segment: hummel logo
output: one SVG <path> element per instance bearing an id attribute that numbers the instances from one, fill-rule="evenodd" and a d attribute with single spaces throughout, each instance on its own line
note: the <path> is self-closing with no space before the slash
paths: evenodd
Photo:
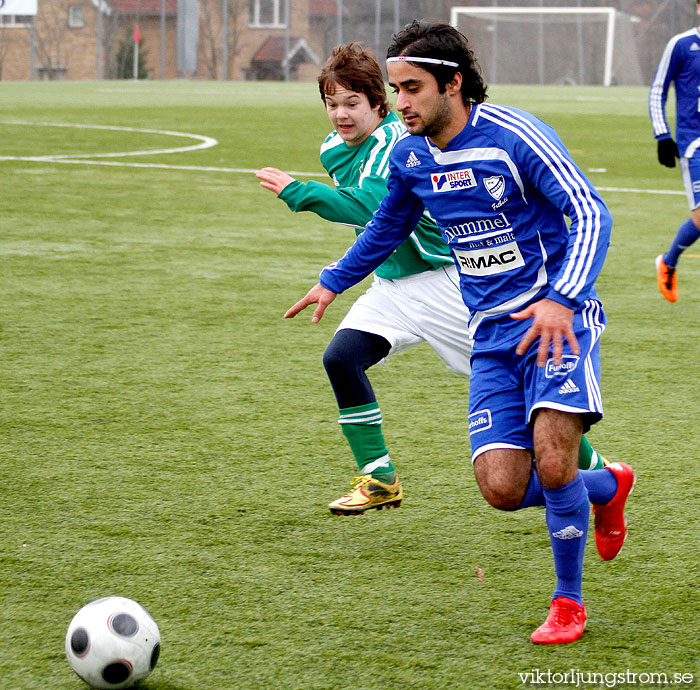
<path id="1" fill-rule="evenodd" d="M 559 388 L 559 394 L 575 393 L 580 391 L 580 388 L 575 385 L 571 379 L 567 379 L 563 385 Z"/>
<path id="2" fill-rule="evenodd" d="M 405 165 L 408 168 L 419 166 L 421 163 L 415 154 L 413 150 L 410 153 Z"/>
<path id="3" fill-rule="evenodd" d="M 700 50 L 700 45 L 699 45 L 695 42 L 691 45 L 690 50 L 691 51 L 696 51 Z"/>
<path id="4" fill-rule="evenodd" d="M 583 532 L 572 525 L 570 525 L 557 532 L 552 533 L 552 536 L 559 539 L 566 540 L 583 537 Z"/>

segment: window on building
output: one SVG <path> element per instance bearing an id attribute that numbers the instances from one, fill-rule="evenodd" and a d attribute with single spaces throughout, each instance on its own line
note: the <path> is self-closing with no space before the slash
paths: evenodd
<path id="1" fill-rule="evenodd" d="M 284 3 L 291 0 L 250 0 L 250 9 L 249 26 L 255 28 L 285 28 L 285 17 L 284 13 L 285 7 Z"/>
<path id="2" fill-rule="evenodd" d="M 0 28 L 11 27 L 30 27 L 32 23 L 32 16 L 28 15 L 0 15 Z"/>
<path id="3" fill-rule="evenodd" d="M 68 24 L 69 28 L 82 28 L 84 25 L 83 8 L 80 6 L 68 6 Z"/>

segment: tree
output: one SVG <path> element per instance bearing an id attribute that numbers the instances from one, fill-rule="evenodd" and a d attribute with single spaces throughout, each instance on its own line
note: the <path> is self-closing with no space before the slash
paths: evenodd
<path id="1" fill-rule="evenodd" d="M 223 25 L 223 3 L 227 2 L 227 26 L 226 49 L 228 57 L 229 66 L 239 51 L 238 42 L 241 10 L 247 7 L 247 3 L 242 0 L 200 0 L 200 28 L 203 46 L 201 55 L 203 66 L 209 78 L 217 80 L 223 73 L 223 63 L 222 37 Z"/>
<path id="2" fill-rule="evenodd" d="M 35 32 L 35 50 L 42 69 L 50 79 L 54 79 L 65 67 L 65 56 L 63 52 L 63 41 L 68 27 L 67 14 L 68 10 L 66 5 L 60 2 L 42 3 L 42 11 L 36 15 L 34 20 Z M 27 32 L 32 32 L 30 27 Z"/>
<path id="3" fill-rule="evenodd" d="M 133 27 L 128 27 L 124 39 L 120 40 L 118 49 L 115 58 L 115 77 L 121 79 L 128 79 L 133 78 L 134 46 L 133 35 Z M 145 79 L 149 77 L 146 65 L 147 52 L 144 48 L 145 39 L 141 39 L 139 49 L 138 58 L 137 73 L 138 79 Z"/>

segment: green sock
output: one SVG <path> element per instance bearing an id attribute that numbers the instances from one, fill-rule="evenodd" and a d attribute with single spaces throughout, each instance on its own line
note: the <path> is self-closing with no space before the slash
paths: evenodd
<path id="1" fill-rule="evenodd" d="M 579 451 L 578 468 L 586 470 L 594 470 L 603 469 L 605 466 L 601 457 L 592 447 L 584 435 L 581 440 Z"/>
<path id="2" fill-rule="evenodd" d="M 395 470 L 388 453 L 382 431 L 382 418 L 378 403 L 374 402 L 364 405 L 339 409 L 339 423 L 362 474 L 370 474 L 381 482 L 392 483 L 395 477 Z"/>

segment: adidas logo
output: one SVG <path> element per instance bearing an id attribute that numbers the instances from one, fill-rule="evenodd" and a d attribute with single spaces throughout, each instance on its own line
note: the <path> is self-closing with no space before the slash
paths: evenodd
<path id="1" fill-rule="evenodd" d="M 690 51 L 696 51 L 700 50 L 700 45 L 699 45 L 695 42 L 694 41 L 690 48 Z"/>
<path id="2" fill-rule="evenodd" d="M 560 394 L 575 393 L 580 391 L 580 388 L 575 385 L 571 379 L 567 379 L 564 383 L 560 388 L 558 392 Z"/>
<path id="3" fill-rule="evenodd" d="M 408 168 L 419 166 L 421 163 L 415 154 L 413 150 L 410 153 L 405 165 Z"/>
<path id="4" fill-rule="evenodd" d="M 583 536 L 583 532 L 572 525 L 570 525 L 560 530 L 551 534 L 553 537 L 564 540 L 579 538 Z"/>

